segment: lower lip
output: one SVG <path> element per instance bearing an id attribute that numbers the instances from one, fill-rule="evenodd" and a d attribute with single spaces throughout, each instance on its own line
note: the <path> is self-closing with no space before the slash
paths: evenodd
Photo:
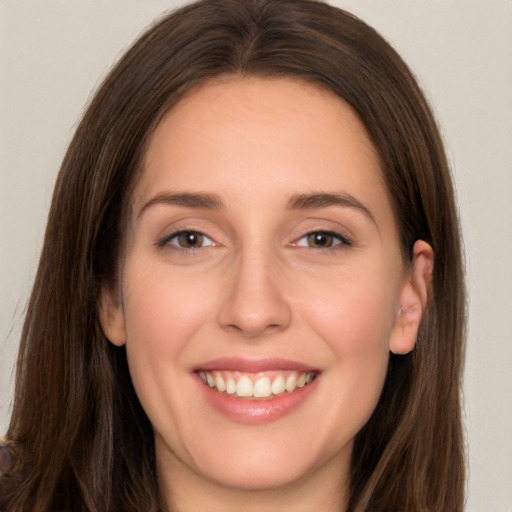
<path id="1" fill-rule="evenodd" d="M 208 403 L 215 409 L 233 421 L 239 423 L 255 425 L 263 424 L 275 421 L 292 412 L 302 405 L 315 390 L 321 376 L 317 376 L 314 380 L 302 388 L 298 388 L 294 391 L 290 393 L 286 393 L 267 399 L 246 399 L 224 393 L 219 392 L 214 389 L 207 386 L 197 377 L 198 384 L 201 388 Z"/>

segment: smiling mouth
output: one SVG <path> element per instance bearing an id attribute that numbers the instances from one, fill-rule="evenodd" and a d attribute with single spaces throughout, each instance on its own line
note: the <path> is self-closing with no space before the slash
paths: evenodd
<path id="1" fill-rule="evenodd" d="M 221 393 L 247 399 L 266 399 L 292 393 L 298 389 L 303 388 L 312 382 L 317 376 L 319 372 L 276 371 L 252 373 L 248 373 L 232 371 L 211 371 L 201 370 L 196 372 L 198 376 L 204 384 L 212 389 Z"/>

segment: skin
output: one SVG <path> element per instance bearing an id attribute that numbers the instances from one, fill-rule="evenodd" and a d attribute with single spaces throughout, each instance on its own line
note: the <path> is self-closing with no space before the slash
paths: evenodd
<path id="1" fill-rule="evenodd" d="M 126 345 L 131 375 L 138 397 L 154 427 L 159 480 L 165 501 L 172 510 L 252 511 L 278 509 L 282 511 L 345 510 L 350 456 L 354 437 L 370 417 L 381 392 L 391 351 L 402 353 L 412 350 L 427 297 L 432 263 L 432 250 L 422 241 L 415 243 L 413 266 L 402 261 L 395 221 L 383 182 L 376 153 L 359 119 L 341 99 L 315 86 L 292 80 L 226 77 L 193 91 L 165 116 L 150 139 L 141 180 L 135 189 L 118 286 L 103 291 L 101 318 L 104 331 L 113 344 Z M 206 403 L 195 370 L 213 359 L 230 356 L 248 359 L 281 358 L 311 365 L 320 371 L 314 390 L 297 409 L 277 420 L 257 426 L 233 421 Z M 324 193 L 343 197 L 343 204 L 290 206 L 296 196 Z M 167 196 L 180 193 L 209 194 L 222 205 L 175 204 Z M 202 234 L 195 249 L 186 249 L 173 234 L 185 230 Z M 316 246 L 309 233 L 339 232 Z"/>

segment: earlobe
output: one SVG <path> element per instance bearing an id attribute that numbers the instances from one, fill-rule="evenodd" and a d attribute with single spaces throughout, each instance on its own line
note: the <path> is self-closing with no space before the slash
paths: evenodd
<path id="1" fill-rule="evenodd" d="M 416 343 L 420 323 L 427 304 L 430 292 L 434 259 L 433 247 L 421 240 L 417 240 L 413 248 L 413 262 L 411 271 L 405 280 L 399 298 L 399 307 L 390 339 L 390 351 L 396 354 L 407 354 L 413 350 Z"/>
<path id="2" fill-rule="evenodd" d="M 122 305 L 117 293 L 111 287 L 103 286 L 101 291 L 100 298 L 99 311 L 100 323 L 103 331 L 108 340 L 113 344 L 117 346 L 123 346 L 126 342 L 126 332 L 124 312 Z"/>

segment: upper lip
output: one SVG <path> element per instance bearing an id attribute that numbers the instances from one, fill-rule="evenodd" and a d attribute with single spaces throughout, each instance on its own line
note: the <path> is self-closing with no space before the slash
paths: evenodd
<path id="1" fill-rule="evenodd" d="M 213 371 L 217 370 L 236 371 L 246 373 L 254 373 L 277 370 L 288 370 L 302 372 L 318 372 L 317 368 L 305 363 L 287 359 L 276 358 L 252 359 L 237 357 L 221 357 L 204 363 L 194 368 L 194 371 Z"/>

